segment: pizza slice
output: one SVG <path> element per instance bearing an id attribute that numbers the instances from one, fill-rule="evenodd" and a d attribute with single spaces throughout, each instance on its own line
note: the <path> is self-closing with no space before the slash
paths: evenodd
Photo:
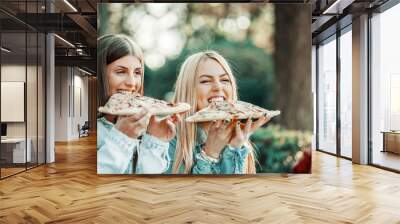
<path id="1" fill-rule="evenodd" d="M 186 122 L 204 122 L 218 120 L 229 120 L 233 119 L 242 120 L 247 120 L 248 118 L 257 119 L 265 115 L 271 118 L 280 114 L 280 111 L 271 111 L 249 103 L 241 101 L 237 101 L 233 103 L 226 101 L 212 101 L 209 106 L 205 108 L 186 118 Z"/>
<path id="2" fill-rule="evenodd" d="M 112 95 L 104 106 L 99 107 L 98 111 L 102 113 L 121 116 L 124 115 L 132 115 L 140 112 L 143 108 L 147 108 L 152 115 L 159 116 L 165 116 L 185 112 L 190 110 L 190 105 L 186 103 L 181 103 L 175 104 L 145 96 L 141 96 L 135 93 L 129 93 L 121 92 Z"/>

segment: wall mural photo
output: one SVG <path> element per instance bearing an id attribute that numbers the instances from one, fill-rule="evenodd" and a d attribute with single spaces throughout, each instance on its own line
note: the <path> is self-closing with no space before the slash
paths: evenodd
<path id="1" fill-rule="evenodd" d="M 308 5 L 257 3 L 110 3 L 98 5 L 98 38 L 97 43 L 98 87 L 97 152 L 97 174 L 209 174 L 213 175 L 279 173 L 311 173 L 311 135 L 313 126 L 311 82 L 311 50 L 310 23 L 311 11 Z M 288 29 L 294 35 L 287 35 Z"/>

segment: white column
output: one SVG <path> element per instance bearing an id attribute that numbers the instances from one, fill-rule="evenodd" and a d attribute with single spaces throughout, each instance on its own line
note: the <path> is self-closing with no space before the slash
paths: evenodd
<path id="1" fill-rule="evenodd" d="M 54 143 L 55 123 L 55 47 L 54 34 L 50 33 L 46 35 L 46 97 L 46 163 L 50 163 L 55 162 L 55 147 Z M 54 6 L 50 1 L 46 1 L 47 12 L 54 12 Z"/>
<path id="2" fill-rule="evenodd" d="M 54 135 L 55 131 L 55 68 L 55 55 L 54 50 L 55 46 L 54 41 L 54 35 L 50 33 L 46 35 L 46 64 L 47 62 L 46 69 L 46 116 L 46 142 L 47 146 L 46 151 L 46 163 L 51 163 L 55 161 Z"/>

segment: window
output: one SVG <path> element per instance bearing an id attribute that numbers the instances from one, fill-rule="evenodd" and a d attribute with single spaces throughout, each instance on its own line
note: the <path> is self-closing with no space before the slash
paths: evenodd
<path id="1" fill-rule="evenodd" d="M 371 107 L 371 117 L 372 163 L 376 165 L 387 167 L 393 169 L 400 170 L 400 136 L 400 65 L 399 61 L 400 43 L 400 31 L 398 28 L 398 23 L 400 20 L 400 3 L 379 14 L 374 14 L 371 20 L 371 69 L 371 97 L 370 101 Z M 387 147 L 394 142 L 393 149 Z"/>
<path id="2" fill-rule="evenodd" d="M 32 27 L 25 24 L 11 15 L 0 11 L 0 17 L 5 21 L 1 24 L 0 39 L 1 50 L 0 65 L 0 78 L 1 84 L 0 89 L 2 94 L 0 107 L 1 113 L 13 118 L 8 120 L 6 116 L 1 117 L 1 123 L 4 128 L 2 135 L 2 144 L 0 144 L 0 178 L 4 178 L 11 175 L 18 173 L 45 163 L 45 60 L 46 56 L 45 47 L 45 34 Z M 46 2 L 42 1 L 27 2 L 25 1 L 8 1 L 0 4 L 2 6 L 9 6 L 14 9 L 18 9 L 19 16 L 28 15 L 25 13 L 39 13 L 44 8 L 40 7 Z M 10 102 L 10 95 L 13 91 L 17 94 L 12 95 L 18 96 L 16 102 Z M 18 104 L 18 111 L 12 111 L 8 105 Z"/>
<path id="3" fill-rule="evenodd" d="M 345 157 L 352 158 L 352 38 L 351 25 L 345 29 L 340 37 L 340 123 L 340 154 Z"/>
<path id="4" fill-rule="evenodd" d="M 336 40 L 336 36 L 331 36 L 326 42 L 319 45 L 318 52 L 318 102 L 317 102 L 319 110 L 318 111 L 318 149 L 332 153 L 336 153 Z"/>

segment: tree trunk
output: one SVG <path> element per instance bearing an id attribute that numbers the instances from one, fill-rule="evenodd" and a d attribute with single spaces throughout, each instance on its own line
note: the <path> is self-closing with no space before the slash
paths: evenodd
<path id="1" fill-rule="evenodd" d="M 311 87 L 311 10 L 309 5 L 297 4 L 275 4 L 275 16 L 276 20 L 275 29 L 275 53 L 274 55 L 275 63 L 276 86 L 275 91 L 277 109 L 281 110 L 280 121 L 281 125 L 289 129 L 306 130 L 312 130 L 313 124 L 312 94 Z"/>

